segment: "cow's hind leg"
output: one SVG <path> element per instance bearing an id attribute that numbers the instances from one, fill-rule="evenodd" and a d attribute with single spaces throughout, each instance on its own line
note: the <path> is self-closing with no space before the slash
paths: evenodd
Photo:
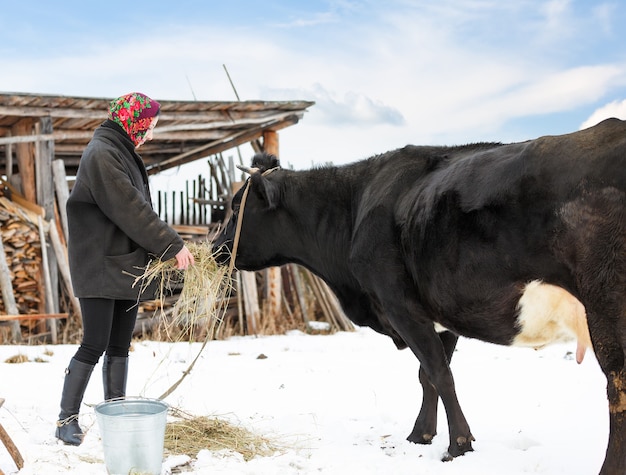
<path id="1" fill-rule="evenodd" d="M 598 297 L 593 303 L 588 306 L 588 320 L 592 341 L 597 359 L 607 379 L 607 393 L 609 409 L 609 438 L 604 462 L 600 474 L 609 475 L 626 474 L 626 328 L 626 302 L 618 306 L 620 310 L 616 312 L 615 305 L 597 305 L 608 300 Z M 617 314 L 621 317 L 616 319 L 607 316 Z M 621 299 L 626 299 L 626 294 Z"/>
<path id="2" fill-rule="evenodd" d="M 561 241 L 562 254 L 575 272 L 581 296 L 581 301 L 585 306 L 590 334 L 596 357 L 607 379 L 607 394 L 609 406 L 609 439 L 605 458 L 600 475 L 626 475 L 626 193 L 614 188 L 606 188 L 597 192 L 588 194 L 564 207 L 561 214 L 565 225 Z"/>
<path id="3" fill-rule="evenodd" d="M 610 437 L 604 464 L 602 468 L 601 475 L 626 474 L 626 370 L 622 369 L 619 373 L 613 373 L 609 375 L 608 381 L 608 385 L 610 432 Z"/>
<path id="4" fill-rule="evenodd" d="M 419 378 L 423 391 L 422 405 L 411 434 L 407 438 L 408 441 L 420 444 L 430 444 L 436 434 L 437 424 L 437 413 L 439 394 L 423 369 L 420 365 Z M 458 336 L 446 330 L 445 332 L 439 333 L 448 361 L 450 361 L 458 340 Z"/>
<path id="5" fill-rule="evenodd" d="M 619 326 L 606 325 L 612 320 L 604 318 L 600 320 L 595 317 L 594 313 L 589 312 L 589 321 L 592 339 L 597 359 L 607 379 L 607 393 L 609 409 L 609 438 L 605 458 L 600 475 L 618 475 L 626 474 L 626 360 L 625 356 L 626 348 L 626 313 L 624 313 Z M 620 326 L 621 328 L 621 341 L 620 337 Z"/>

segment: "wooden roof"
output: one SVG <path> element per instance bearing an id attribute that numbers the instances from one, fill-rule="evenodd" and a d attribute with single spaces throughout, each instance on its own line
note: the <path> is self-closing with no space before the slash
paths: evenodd
<path id="1" fill-rule="evenodd" d="M 276 131 L 295 124 L 302 118 L 304 113 L 315 102 L 305 101 L 176 101 L 159 99 L 161 106 L 160 118 L 152 141 L 141 146 L 140 153 L 151 174 L 213 155 L 260 138 L 266 130 Z M 54 140 L 54 158 L 64 160 L 67 175 L 74 175 L 83 150 L 91 138 L 95 129 L 106 119 L 111 98 L 92 98 L 13 93 L 0 93 L 0 173 L 6 173 L 7 155 L 20 143 L 33 143 L 43 140 Z M 50 117 L 53 132 L 43 133 L 37 125 L 41 119 Z M 19 133 L 25 120 L 33 123 L 30 134 Z"/>

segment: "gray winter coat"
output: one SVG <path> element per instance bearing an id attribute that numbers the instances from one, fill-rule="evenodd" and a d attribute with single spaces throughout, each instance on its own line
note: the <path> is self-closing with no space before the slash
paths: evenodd
<path id="1" fill-rule="evenodd" d="M 166 260 L 175 256 L 184 244 L 179 234 L 159 218 L 152 207 L 146 169 L 132 142 L 121 127 L 108 119 L 98 128 L 82 155 L 75 182 L 67 203 L 68 226 L 69 230 L 68 248 L 70 268 L 74 293 L 79 298 L 100 298 L 142 300 L 155 298 L 152 291 L 139 294 L 139 283 L 133 288 L 134 276 L 142 275 L 151 255 Z"/>

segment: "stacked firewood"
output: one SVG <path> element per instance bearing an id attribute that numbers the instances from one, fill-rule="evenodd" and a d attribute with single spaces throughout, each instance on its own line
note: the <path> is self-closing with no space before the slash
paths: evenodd
<path id="1" fill-rule="evenodd" d="M 42 302 L 41 297 L 41 244 L 37 225 L 32 222 L 33 218 L 28 212 L 4 197 L 0 197 L 0 233 L 12 284 L 16 304 L 20 314 L 34 314 L 41 313 Z M 0 299 L 0 313 L 4 314 L 8 313 L 4 303 Z"/>

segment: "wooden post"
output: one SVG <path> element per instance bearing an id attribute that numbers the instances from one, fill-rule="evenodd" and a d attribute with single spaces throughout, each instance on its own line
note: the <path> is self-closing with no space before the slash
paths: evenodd
<path id="1" fill-rule="evenodd" d="M 258 323 L 260 316 L 260 311 L 257 286 L 256 281 L 256 272 L 241 271 L 242 285 L 244 299 L 244 305 L 246 316 L 246 321 L 247 333 L 251 335 L 258 333 Z"/>
<path id="2" fill-rule="evenodd" d="M 45 297 L 45 309 L 46 313 L 56 313 L 55 302 L 53 295 L 50 274 L 50 270 L 48 262 L 47 243 L 45 236 L 44 226 L 42 217 L 38 215 L 38 222 L 40 242 L 41 248 L 43 269 L 42 270 L 44 283 Z M 53 344 L 57 344 L 57 330 L 56 321 L 50 318 L 49 323 L 51 338 Z"/>
<path id="3" fill-rule="evenodd" d="M 176 224 L 176 191 L 172 191 L 172 213 L 171 224 Z"/>
<path id="4" fill-rule="evenodd" d="M 237 304 L 238 316 L 238 321 L 241 334 L 245 334 L 244 319 L 243 297 L 242 282 L 241 272 L 235 271 L 237 276 L 235 281 L 236 287 Z"/>
<path id="5" fill-rule="evenodd" d="M 54 155 L 54 140 L 47 140 L 35 142 L 35 169 L 37 204 L 45 210 L 45 219 L 52 219 L 55 215 L 54 179 L 51 172 Z M 57 287 L 52 285 L 51 276 L 58 276 L 58 270 L 56 261 L 53 254 L 42 260 L 44 265 L 40 272 L 42 276 L 40 283 L 42 294 L 50 295 L 50 300 L 46 299 L 41 304 L 42 309 L 49 313 L 53 313 L 57 310 L 54 302 L 58 302 Z M 51 135 L 53 131 L 52 120 L 50 116 L 41 118 L 39 123 L 35 123 L 35 131 L 37 135 Z M 47 324 L 54 340 L 56 339 L 56 321 L 48 320 L 39 322 L 39 327 L 43 327 Z M 41 242 L 43 254 L 45 250 L 46 243 L 45 239 Z"/>
<path id="6" fill-rule="evenodd" d="M 275 319 L 279 318 L 282 310 L 282 276 L 280 267 L 271 267 L 265 270 L 266 278 L 266 293 L 265 297 L 268 305 L 268 314 L 271 319 Z"/>
<path id="7" fill-rule="evenodd" d="M 304 288 L 300 274 L 298 266 L 295 264 L 289 264 L 289 268 L 293 279 L 298 301 L 299 306 L 301 310 L 301 314 L 303 319 L 305 323 L 309 322 L 308 310 L 306 305 L 306 301 L 304 297 Z"/>
<path id="8" fill-rule="evenodd" d="M 265 152 L 272 154 L 279 157 L 279 137 L 277 132 L 272 130 L 266 130 L 263 134 L 263 148 Z"/>
<path id="9" fill-rule="evenodd" d="M 235 177 L 235 167 L 234 158 L 231 154 L 228 158 L 228 173 L 231 184 L 237 181 Z"/>
<path id="10" fill-rule="evenodd" d="M 201 212 L 201 224 L 208 224 L 207 206 L 202 204 L 200 208 Z M 200 176 L 199 180 L 200 182 L 199 186 L 200 190 L 200 194 L 204 197 L 206 194 L 206 183 L 205 179 Z"/>
<path id="11" fill-rule="evenodd" d="M 185 222 L 180 224 L 192 225 L 196 223 L 192 223 L 190 219 L 191 215 L 191 202 L 192 198 L 190 197 L 189 186 L 189 182 L 187 179 L 185 182 L 185 201 L 184 199 L 185 206 L 185 210 L 186 214 L 185 218 Z"/>
<path id="12" fill-rule="evenodd" d="M 163 207 L 164 213 L 163 220 L 168 223 L 172 224 L 174 223 L 170 223 L 168 217 L 168 211 L 167 194 L 165 191 L 163 194 Z"/>
<path id="13" fill-rule="evenodd" d="M 199 224 L 197 220 L 197 212 L 199 205 L 195 200 L 193 200 L 192 205 L 192 215 L 191 224 L 194 225 Z M 200 197 L 197 193 L 197 182 L 194 180 L 192 183 L 192 196 L 195 198 L 200 198 Z"/>
<path id="14" fill-rule="evenodd" d="M 15 463 L 18 470 L 22 469 L 24 465 L 24 461 L 22 456 L 20 452 L 9 435 L 0 423 L 0 439 L 6 448 Z M 0 408 L 4 403 L 4 399 L 0 397 Z"/>
<path id="15" fill-rule="evenodd" d="M 0 284 L 5 310 L 9 314 L 19 314 L 19 311 L 17 307 L 13 290 L 10 273 L 2 240 L 0 235 Z M 20 325 L 18 321 L 15 321 L 11 323 L 12 339 L 17 343 L 21 343 L 22 339 Z"/>
<path id="16" fill-rule="evenodd" d="M 51 219 L 54 215 L 54 184 L 51 172 L 54 153 L 54 141 L 48 140 L 49 141 L 36 142 L 35 167 L 37 197 L 37 203 L 45 210 L 46 214 L 45 219 Z M 43 117 L 38 125 L 37 123 L 35 129 L 38 134 L 52 134 L 53 130 L 51 117 Z"/>
<path id="17" fill-rule="evenodd" d="M 282 310 L 282 276 L 280 267 L 271 267 L 266 270 L 267 293 L 266 297 L 268 305 L 268 311 L 270 318 L 274 319 L 279 318 Z M 278 156 L 278 134 L 276 131 L 268 130 L 263 133 L 264 150 L 268 153 Z"/>
<path id="18" fill-rule="evenodd" d="M 82 320 L 82 314 L 79 301 L 75 296 L 73 290 L 66 249 L 62 244 L 58 234 L 56 225 L 52 219 L 49 223 L 48 231 L 51 243 L 56 255 L 59 266 L 59 269 L 69 295 L 72 306 L 79 320 Z"/>
<path id="19" fill-rule="evenodd" d="M 6 165 L 5 170 L 7 181 L 11 182 L 13 167 L 13 149 L 11 143 L 6 143 L 6 153 L 5 151 L 6 158 Z M 10 129 L 7 133 L 8 136 L 11 136 L 11 132 Z"/>
<path id="20" fill-rule="evenodd" d="M 186 224 L 185 209 L 185 204 L 186 206 L 184 192 L 180 191 L 179 195 L 180 199 L 180 211 L 179 224 L 183 225 Z"/>
<path id="21" fill-rule="evenodd" d="M 35 179 L 34 148 L 33 143 L 21 142 L 16 143 L 16 155 L 21 183 L 21 192 L 27 200 L 33 203 L 37 202 Z M 12 135 L 17 136 L 21 136 L 32 135 L 33 129 L 33 120 L 29 118 L 23 118 L 12 128 Z"/>
<path id="22" fill-rule="evenodd" d="M 61 219 L 61 223 L 64 235 L 67 240 L 68 237 L 68 229 L 66 205 L 69 195 L 69 189 L 68 187 L 64 161 L 60 159 L 52 160 L 52 171 L 56 196 Z"/>

